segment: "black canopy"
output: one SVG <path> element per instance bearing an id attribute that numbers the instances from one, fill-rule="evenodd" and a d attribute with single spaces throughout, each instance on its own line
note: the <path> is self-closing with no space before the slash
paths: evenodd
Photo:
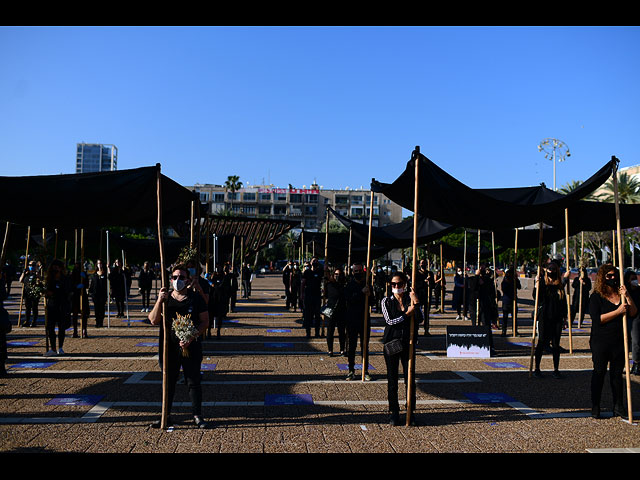
<path id="1" fill-rule="evenodd" d="M 418 212 L 414 212 L 424 217 L 457 226 L 493 230 L 526 226 L 540 222 L 545 218 L 559 214 L 566 208 L 593 192 L 607 180 L 617 167 L 617 160 L 614 158 L 572 192 L 564 195 L 552 191 L 543 186 L 535 187 L 492 189 L 472 189 L 448 174 L 415 149 L 404 171 L 393 183 L 388 184 L 372 179 L 371 187 L 373 191 L 381 193 L 405 208 L 414 211 L 415 162 L 419 160 L 419 195 Z"/>
<path id="2" fill-rule="evenodd" d="M 112 226 L 135 227 L 151 227 L 157 225 L 157 175 L 160 165 L 119 171 L 91 173 L 13 177 L 0 177 L 0 219 L 15 224 L 52 228 L 82 228 Z M 198 201 L 196 194 L 167 177 L 161 174 L 163 225 L 189 220 L 192 199 Z"/>
<path id="3" fill-rule="evenodd" d="M 371 227 L 372 244 L 392 248 L 408 248 L 413 246 L 413 237 L 414 223 L 413 219 L 407 219 L 402 222 L 382 227 Z M 418 222 L 417 231 L 418 246 L 440 238 L 457 227 L 436 221 L 429 218 L 419 217 Z M 365 241 L 368 241 L 369 226 L 354 221 L 338 213 L 332 207 L 327 207 L 332 214 L 345 226 L 352 229 L 353 235 Z"/>

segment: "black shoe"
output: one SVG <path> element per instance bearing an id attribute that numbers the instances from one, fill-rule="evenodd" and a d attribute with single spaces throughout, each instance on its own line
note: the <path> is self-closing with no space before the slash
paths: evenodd
<path id="1" fill-rule="evenodd" d="M 625 420 L 628 418 L 627 415 L 622 406 L 617 406 L 619 407 L 614 407 L 612 414 L 613 417 L 620 417 Z"/>
<path id="2" fill-rule="evenodd" d="M 197 427 L 201 429 L 207 429 L 208 427 L 208 423 L 205 421 L 199 416 L 194 416 L 194 422 Z"/>
<path id="3" fill-rule="evenodd" d="M 162 420 L 160 419 L 151 423 L 151 428 L 153 428 L 157 429 L 161 428 L 161 424 Z M 166 426 L 169 427 L 173 426 L 173 423 L 171 417 L 168 417 L 167 420 Z"/>
<path id="4" fill-rule="evenodd" d="M 389 421 L 389 425 L 393 426 L 397 426 L 400 425 L 400 421 L 399 414 L 398 412 L 393 412 L 395 413 L 392 413 Z"/>
<path id="5" fill-rule="evenodd" d="M 631 366 L 630 374 L 635 375 L 640 375 L 640 364 L 638 363 L 633 363 L 632 368 Z"/>
<path id="6" fill-rule="evenodd" d="M 542 373 L 539 369 L 537 369 L 533 372 L 533 376 L 537 378 L 542 378 L 544 377 Z"/>
<path id="7" fill-rule="evenodd" d="M 560 379 L 562 378 L 562 376 L 558 370 L 554 370 L 553 375 L 552 373 L 553 378 Z"/>

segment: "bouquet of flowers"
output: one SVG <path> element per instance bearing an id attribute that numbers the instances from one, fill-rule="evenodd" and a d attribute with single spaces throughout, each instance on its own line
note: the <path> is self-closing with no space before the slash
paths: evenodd
<path id="1" fill-rule="evenodd" d="M 172 321 L 172 329 L 179 340 L 183 342 L 188 342 L 198 337 L 198 330 L 194 325 L 190 314 L 183 316 L 177 313 L 177 317 Z M 182 347 L 182 354 L 184 357 L 188 357 L 188 348 Z"/>
<path id="2" fill-rule="evenodd" d="M 38 300 L 44 293 L 46 289 L 44 284 L 41 279 L 37 279 L 34 283 L 26 283 L 24 286 L 24 293 L 27 297 Z"/>

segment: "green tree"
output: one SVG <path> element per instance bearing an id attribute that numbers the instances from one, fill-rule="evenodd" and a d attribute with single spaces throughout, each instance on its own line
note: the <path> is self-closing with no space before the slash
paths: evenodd
<path id="1" fill-rule="evenodd" d="M 230 175 L 226 180 L 224 185 L 225 191 L 228 191 L 235 195 L 235 192 L 242 188 L 243 184 L 239 181 L 240 177 L 236 175 Z M 233 211 L 233 196 L 231 202 L 231 206 L 230 210 Z"/>
<path id="2" fill-rule="evenodd" d="M 629 175 L 625 172 L 618 172 L 618 194 L 619 202 L 626 204 L 640 203 L 640 181 Z M 604 192 L 598 196 L 598 200 L 611 203 L 615 201 L 613 181 L 612 177 L 604 186 Z"/>

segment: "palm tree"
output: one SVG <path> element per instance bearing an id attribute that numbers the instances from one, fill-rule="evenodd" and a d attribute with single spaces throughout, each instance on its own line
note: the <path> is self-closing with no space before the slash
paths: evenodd
<path id="1" fill-rule="evenodd" d="M 298 238 L 294 232 L 290 230 L 284 236 L 285 243 L 288 251 L 289 253 L 289 259 L 293 260 L 294 255 L 295 251 L 295 245 L 297 241 Z"/>
<path id="2" fill-rule="evenodd" d="M 629 204 L 640 203 L 640 181 L 624 172 L 618 172 L 618 198 L 620 203 Z M 615 201 L 613 179 L 611 179 L 604 185 L 604 192 L 599 195 L 598 200 L 612 203 Z"/>
<path id="3" fill-rule="evenodd" d="M 224 183 L 225 191 L 229 191 L 233 194 L 231 198 L 231 207 L 230 209 L 233 213 L 233 197 L 235 196 L 235 192 L 242 188 L 243 184 L 239 180 L 240 177 L 236 175 L 230 175 Z"/>

